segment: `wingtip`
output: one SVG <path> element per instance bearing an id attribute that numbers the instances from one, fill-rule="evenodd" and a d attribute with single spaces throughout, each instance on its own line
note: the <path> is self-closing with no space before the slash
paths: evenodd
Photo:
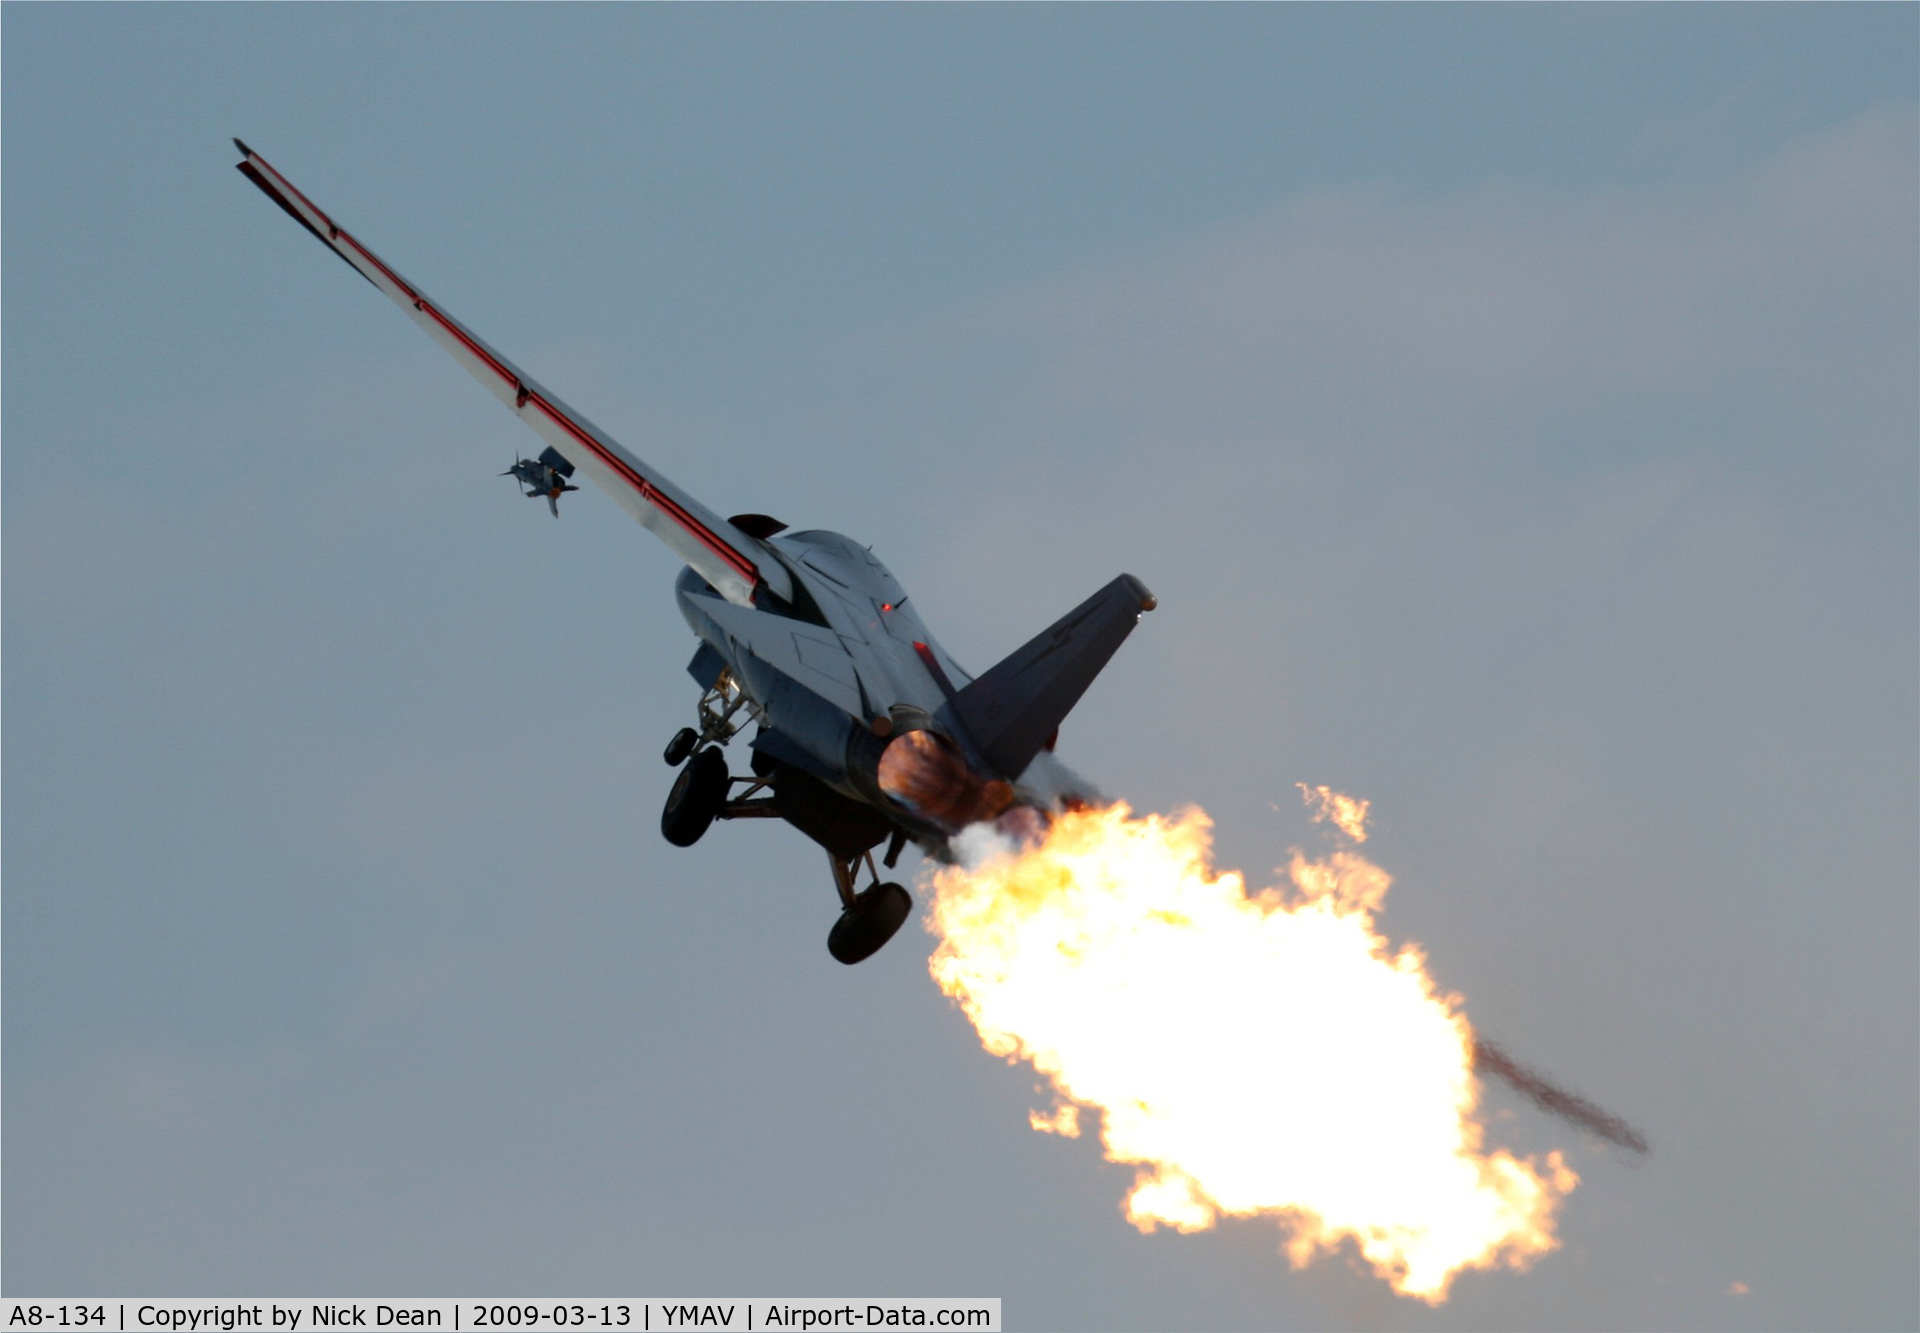
<path id="1" fill-rule="evenodd" d="M 235 135 L 233 142 L 237 150 L 245 157 L 252 157 L 256 155 L 245 142 Z"/>
<path id="2" fill-rule="evenodd" d="M 1142 612 L 1149 612 L 1157 608 L 1158 600 L 1137 577 L 1130 574 L 1120 576 L 1125 580 L 1127 588 L 1136 598 Z"/>

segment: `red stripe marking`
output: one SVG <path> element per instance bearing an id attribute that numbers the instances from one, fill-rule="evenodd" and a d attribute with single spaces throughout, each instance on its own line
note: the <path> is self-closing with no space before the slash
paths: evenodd
<path id="1" fill-rule="evenodd" d="M 752 587 L 758 583 L 757 567 L 683 508 L 644 479 L 629 463 L 615 454 L 537 392 L 526 390 L 519 378 L 453 320 L 438 309 L 345 230 L 332 223 L 325 213 L 256 153 L 250 157 L 269 172 L 323 222 L 334 239 L 345 242 L 375 267 L 420 310 L 434 319 L 443 329 L 503 380 L 525 393 L 528 400 L 636 490 L 642 499 L 660 509 L 709 548 Z"/>
<path id="2" fill-rule="evenodd" d="M 331 230 L 336 230 L 329 217 L 289 181 L 256 153 L 250 156 L 271 174 L 288 190 L 295 196 Z"/>

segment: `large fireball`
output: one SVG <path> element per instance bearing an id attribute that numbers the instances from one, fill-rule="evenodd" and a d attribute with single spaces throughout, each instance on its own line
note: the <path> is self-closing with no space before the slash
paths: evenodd
<path id="1" fill-rule="evenodd" d="M 1399 1292 L 1438 1304 L 1463 1268 L 1524 1264 L 1554 1247 L 1553 1212 L 1577 1179 L 1555 1153 L 1540 1163 L 1484 1149 L 1473 1069 L 1473 1036 L 1454 996 L 1438 994 L 1415 947 L 1392 948 L 1373 926 L 1390 877 L 1349 848 L 1315 861 L 1295 852 L 1286 885 L 1249 896 L 1239 875 L 1210 869 L 1210 820 L 1196 809 L 1170 820 L 1115 806 L 1061 814 L 1041 842 L 1018 846 L 980 825 L 960 836 L 961 863 L 935 873 L 928 927 L 940 939 L 929 966 L 939 987 L 964 1009 L 991 1054 L 1028 1062 L 1053 1085 L 1058 1104 L 1033 1116 L 1034 1128 L 1072 1136 L 1095 1113 L 1107 1158 L 1138 1167 L 1124 1212 L 1139 1229 L 1203 1230 L 1222 1215 L 1275 1217 L 1295 1266 L 1350 1238 L 1366 1261 Z M 1364 818 L 1365 806 L 1315 790 L 1324 807 Z"/>

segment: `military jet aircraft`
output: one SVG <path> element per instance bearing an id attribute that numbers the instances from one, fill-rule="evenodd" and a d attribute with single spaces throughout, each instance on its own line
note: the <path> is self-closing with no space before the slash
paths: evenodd
<path id="1" fill-rule="evenodd" d="M 566 479 L 572 476 L 576 469 L 551 445 L 534 460 L 518 458 L 510 469 L 500 475 L 514 477 L 527 487 L 525 498 L 547 498 L 553 517 L 558 518 L 557 498 L 561 493 L 580 490 L 578 486 L 566 484 Z"/>
<path id="2" fill-rule="evenodd" d="M 935 641 L 903 588 L 865 546 L 834 532 L 794 531 L 767 515 L 747 513 L 723 519 L 620 445 L 488 345 L 351 235 L 238 138 L 239 171 L 419 325 L 550 446 L 535 460 L 509 470 L 556 506 L 566 478 L 579 471 L 687 562 L 676 583 L 677 604 L 700 643 L 688 669 L 701 691 L 694 724 L 667 744 L 664 759 L 679 770 L 662 810 L 661 831 L 671 844 L 690 847 L 718 819 L 783 818 L 826 850 L 842 909 L 827 938 L 831 956 L 848 965 L 869 957 L 893 936 L 912 908 L 907 890 L 880 877 L 873 850 L 886 843 L 883 864 L 891 870 L 909 840 L 936 859 L 950 857 L 949 839 L 971 823 L 993 820 L 1008 831 L 1035 832 L 1053 812 L 1095 799 L 1096 793 L 1050 754 L 1060 723 L 1155 600 L 1138 578 L 1123 573 L 989 671 L 972 677 Z M 750 722 L 755 724 L 745 775 L 733 775 L 723 748 Z M 863 866 L 872 883 L 856 888 Z"/>

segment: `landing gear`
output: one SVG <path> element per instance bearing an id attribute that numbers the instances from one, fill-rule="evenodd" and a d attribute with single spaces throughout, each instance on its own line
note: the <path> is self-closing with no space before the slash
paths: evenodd
<path id="1" fill-rule="evenodd" d="M 685 764 L 670 791 L 661 818 L 662 833 L 672 845 L 687 847 L 698 841 L 717 817 L 729 817 L 729 794 L 732 783 L 725 757 L 717 745 L 724 745 L 749 718 L 761 716 L 759 708 L 727 670 L 722 669 L 699 703 L 699 728 L 681 728 L 666 745 L 662 758 L 671 766 Z M 739 813 L 764 813 L 756 808 Z M 748 794 L 765 784 L 757 782 Z"/>
<path id="2" fill-rule="evenodd" d="M 727 802 L 730 780 L 726 759 L 719 749 L 710 747 L 697 752 L 681 771 L 669 793 L 661 818 L 662 834 L 672 845 L 690 847 L 705 833 Z"/>
<path id="3" fill-rule="evenodd" d="M 844 911 L 830 931 L 828 941 L 829 953 L 840 963 L 848 965 L 856 964 L 873 955 L 890 940 L 911 912 L 912 898 L 900 884 L 888 882 L 874 885 L 857 895 L 854 906 Z"/>
<path id="4" fill-rule="evenodd" d="M 675 733 L 664 749 L 663 758 L 669 767 L 677 767 L 703 745 L 714 744 L 725 745 L 749 719 L 765 719 L 758 706 L 733 677 L 730 669 L 722 669 L 698 703 L 698 727 L 684 727 Z"/>
<path id="5" fill-rule="evenodd" d="M 699 745 L 700 734 L 691 727 L 683 727 L 671 738 L 663 753 L 664 760 L 669 767 L 677 767 L 685 761 Z"/>
<path id="6" fill-rule="evenodd" d="M 828 949 L 834 960 L 850 966 L 871 957 L 891 939 L 912 912 L 912 896 L 898 883 L 880 881 L 873 849 L 886 842 L 885 866 L 894 867 L 909 835 L 879 810 L 846 795 L 809 773 L 778 760 L 764 750 L 753 751 L 751 776 L 732 777 L 722 749 L 749 719 L 767 723 L 763 713 L 728 670 L 722 670 L 699 704 L 699 727 L 682 728 L 666 745 L 663 756 L 668 765 L 682 765 L 662 810 L 661 829 L 667 841 L 682 848 L 694 845 L 718 819 L 782 818 L 827 849 L 843 911 L 829 932 Z M 856 893 L 855 874 L 863 866 L 873 882 Z"/>
<path id="7" fill-rule="evenodd" d="M 846 965 L 856 964 L 873 955 L 892 938 L 911 912 L 912 900 L 907 890 L 897 883 L 875 883 L 857 894 L 851 889 L 856 862 L 829 854 L 843 905 L 843 912 L 829 932 L 828 949 L 834 960 Z"/>

